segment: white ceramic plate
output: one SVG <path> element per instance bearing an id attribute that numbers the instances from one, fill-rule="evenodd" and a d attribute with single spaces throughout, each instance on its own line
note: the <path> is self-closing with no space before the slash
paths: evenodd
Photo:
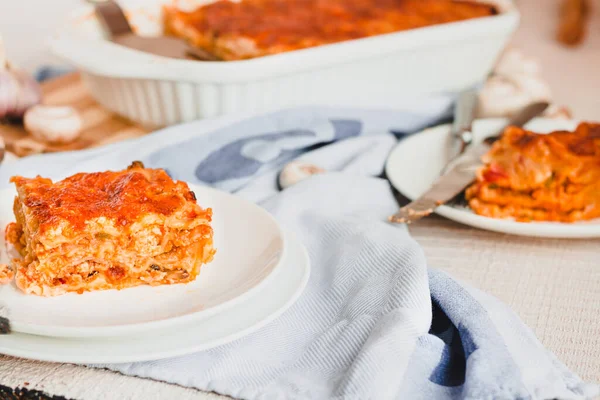
<path id="1" fill-rule="evenodd" d="M 398 191 L 411 200 L 415 199 L 427 190 L 438 176 L 449 159 L 450 151 L 450 125 L 441 125 L 418 133 L 401 140 L 395 149 L 391 152 L 386 165 L 386 174 L 392 184 Z M 448 206 L 440 206 L 436 212 L 445 217 L 458 222 L 478 228 L 517 235 L 562 238 L 579 238 L 600 237 L 600 220 L 572 223 L 531 222 L 525 223 L 507 219 L 495 219 L 477 215 L 467 208 L 456 208 Z M 545 133 L 560 129 L 573 129 L 577 125 L 577 121 L 558 120 L 539 118 L 530 122 L 526 127 L 538 132 Z M 484 119 L 475 121 L 473 130 L 476 142 L 487 136 L 495 134 L 507 121 L 503 119 Z"/>
<path id="2" fill-rule="evenodd" d="M 202 207 L 213 207 L 214 242 L 217 252 L 213 261 L 202 267 L 200 276 L 192 283 L 156 287 L 144 286 L 119 291 L 115 290 L 102 291 L 80 294 L 68 294 L 56 297 L 42 297 L 25 295 L 13 284 L 0 287 L 0 305 L 7 308 L 13 331 L 48 336 L 73 337 L 96 337 L 130 335 L 144 333 L 209 317 L 245 300 L 250 295 L 265 285 L 279 266 L 284 255 L 284 237 L 277 222 L 266 211 L 252 203 L 235 196 L 205 187 L 190 185 Z M 0 226 L 4 227 L 9 221 L 13 221 L 12 204 L 15 192 L 11 189 L 0 191 Z M 4 250 L 0 262 L 7 262 Z"/>
<path id="3" fill-rule="evenodd" d="M 278 273 L 254 295 L 226 310 L 207 319 L 200 321 L 195 320 L 183 326 L 148 332 L 135 337 L 109 338 L 87 338 L 79 339 L 51 337 L 14 333 L 0 337 L 0 353 L 13 356 L 44 361 L 89 364 L 118 363 L 154 360 L 184 355 L 212 348 L 238 339 L 259 329 L 275 319 L 291 306 L 298 298 L 307 284 L 310 272 L 310 263 L 305 248 L 293 235 L 286 233 L 286 256 Z"/>

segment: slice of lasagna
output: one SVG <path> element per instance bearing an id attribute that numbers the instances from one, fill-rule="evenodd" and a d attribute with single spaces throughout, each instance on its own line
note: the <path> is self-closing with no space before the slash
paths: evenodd
<path id="1" fill-rule="evenodd" d="M 165 6 L 164 11 L 164 33 L 184 38 L 193 45 L 225 61 L 246 59 L 338 42 L 450 22 L 494 15 L 496 11 L 493 6 L 477 2 L 446 0 L 248 0 L 239 1 L 219 0 L 202 6 L 190 12 L 182 11 L 173 6 Z"/>
<path id="2" fill-rule="evenodd" d="M 476 181 L 465 193 L 470 206 L 477 214 L 497 218 L 511 217 L 519 221 L 549 221 L 572 222 L 600 217 L 600 124 L 582 123 L 573 132 L 565 131 L 558 131 L 547 134 L 540 134 L 513 127 L 508 128 L 483 159 L 485 164 L 478 172 Z"/>
<path id="3" fill-rule="evenodd" d="M 14 203 L 15 222 L 6 227 L 7 241 L 15 247 L 22 257 L 12 260 L 16 284 L 24 293 L 45 296 L 105 289 L 120 289 L 141 285 L 157 285 L 190 282 L 195 279 L 202 264 L 211 261 L 215 252 L 213 248 L 212 209 L 202 209 L 197 203 L 195 195 L 184 182 L 174 181 L 162 169 L 147 169 L 139 162 L 134 162 L 128 169 L 116 172 L 80 173 L 57 182 L 39 176 L 32 179 L 16 176 L 10 179 L 16 186 L 18 195 Z"/>

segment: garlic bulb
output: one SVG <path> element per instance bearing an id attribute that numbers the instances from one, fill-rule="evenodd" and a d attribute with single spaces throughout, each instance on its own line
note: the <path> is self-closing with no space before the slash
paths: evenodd
<path id="1" fill-rule="evenodd" d="M 312 175 L 325 172 L 325 170 L 315 165 L 300 161 L 292 161 L 285 166 L 281 171 L 278 178 L 278 182 L 281 189 L 284 189 L 293 185 L 311 176 Z"/>
<path id="2" fill-rule="evenodd" d="M 508 49 L 498 63 L 493 75 L 487 80 L 479 95 L 477 117 L 508 117 L 529 104 L 536 101 L 551 101 L 552 96 L 548 83 L 541 77 L 539 64 L 516 49 Z"/>
<path id="3" fill-rule="evenodd" d="M 39 85 L 32 76 L 10 64 L 6 59 L 1 37 L 0 38 L 0 120 L 16 118 L 21 118 L 27 109 L 41 101 L 41 91 Z"/>
<path id="4" fill-rule="evenodd" d="M 25 129 L 36 139 L 50 143 L 68 143 L 73 141 L 80 135 L 82 127 L 82 120 L 78 113 L 73 107 L 65 106 L 55 106 L 37 105 L 32 107 L 25 113 L 24 120 Z"/>
<path id="5" fill-rule="evenodd" d="M 492 76 L 486 83 L 479 95 L 478 114 L 481 117 L 509 117 L 526 106 L 536 101 L 549 101 L 551 97 L 549 86 L 543 81 L 537 78 L 524 75 L 516 75 L 514 76 Z"/>

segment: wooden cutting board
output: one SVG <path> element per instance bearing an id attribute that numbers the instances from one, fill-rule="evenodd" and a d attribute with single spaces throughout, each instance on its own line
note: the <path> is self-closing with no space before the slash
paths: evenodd
<path id="1" fill-rule="evenodd" d="M 45 143 L 35 140 L 26 132 L 21 124 L 0 124 L 0 134 L 5 140 L 7 150 L 14 153 L 20 157 L 38 153 L 77 150 L 95 147 L 123 140 L 142 136 L 150 131 L 103 108 L 89 94 L 78 73 L 72 73 L 41 83 L 43 104 L 54 105 L 68 105 L 76 108 L 83 120 L 83 129 L 80 137 L 75 141 L 69 144 L 55 145 Z"/>

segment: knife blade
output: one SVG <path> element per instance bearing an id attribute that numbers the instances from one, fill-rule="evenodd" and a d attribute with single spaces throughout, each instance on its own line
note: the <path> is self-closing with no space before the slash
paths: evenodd
<path id="1" fill-rule="evenodd" d="M 482 165 L 481 157 L 488 152 L 494 141 L 498 139 L 508 126 L 522 126 L 543 112 L 549 105 L 545 102 L 538 102 L 527 106 L 508 121 L 498 133 L 485 139 L 480 143 L 472 146 L 461 155 L 452 160 L 445 173 L 436 180 L 429 190 L 418 198 L 402 208 L 395 214 L 389 217 L 389 221 L 395 223 L 410 223 L 430 214 L 439 206 L 452 199 L 464 190 L 475 179 L 477 169 Z"/>

